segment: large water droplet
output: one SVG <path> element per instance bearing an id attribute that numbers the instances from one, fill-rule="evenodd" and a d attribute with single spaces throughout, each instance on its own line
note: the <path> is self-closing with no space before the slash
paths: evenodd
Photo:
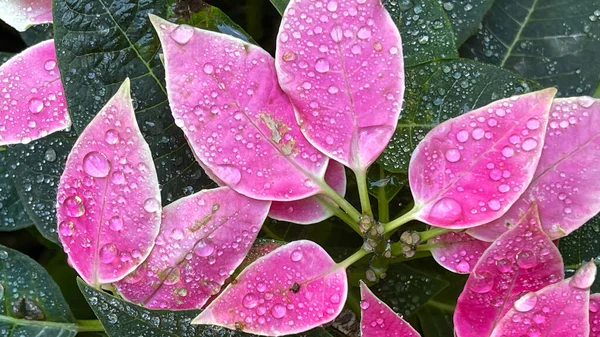
<path id="1" fill-rule="evenodd" d="M 534 268 L 537 264 L 537 258 L 534 252 L 528 249 L 525 249 L 518 253 L 516 257 L 517 265 L 522 268 L 525 269 Z"/>
<path id="2" fill-rule="evenodd" d="M 143 206 L 146 211 L 151 213 L 156 212 L 160 209 L 160 205 L 159 201 L 155 198 L 150 198 L 146 199 Z"/>
<path id="3" fill-rule="evenodd" d="M 104 154 L 97 151 L 92 151 L 85 156 L 83 160 L 83 168 L 85 172 L 89 175 L 93 177 L 100 178 L 106 177 L 109 173 L 111 168 L 110 162 Z"/>
<path id="4" fill-rule="evenodd" d="M 116 245 L 112 243 L 105 245 L 101 247 L 99 253 L 99 257 L 100 261 L 106 264 L 110 263 L 115 260 L 118 254 L 118 249 Z"/>
<path id="5" fill-rule="evenodd" d="M 331 37 L 333 41 L 338 43 L 342 40 L 343 36 L 343 32 L 342 28 L 338 25 L 335 25 L 332 29 L 330 33 L 330 37 Z"/>
<path id="6" fill-rule="evenodd" d="M 169 285 L 173 285 L 179 282 L 181 278 L 181 273 L 179 268 L 175 267 L 169 270 L 168 269 L 166 276 L 164 280 L 164 284 Z"/>
<path id="7" fill-rule="evenodd" d="M 242 177 L 241 172 L 237 167 L 230 165 L 221 165 L 215 167 L 215 173 L 225 184 L 230 185 L 236 185 L 240 182 Z"/>
<path id="8" fill-rule="evenodd" d="M 203 67 L 203 72 L 208 75 L 213 73 L 214 69 L 214 68 L 213 64 L 209 63 L 205 63 Z"/>
<path id="9" fill-rule="evenodd" d="M 372 34 L 371 28 L 367 26 L 364 26 L 360 28 L 357 33 L 357 38 L 365 40 L 371 38 Z"/>
<path id="10" fill-rule="evenodd" d="M 291 255 L 291 257 L 290 257 L 293 262 L 297 262 L 301 260 L 303 257 L 303 253 L 299 250 L 294 250 Z"/>
<path id="11" fill-rule="evenodd" d="M 31 98 L 29 101 L 29 109 L 31 113 L 35 113 L 36 114 L 40 112 L 41 112 L 44 107 L 44 105 L 43 101 L 38 98 Z"/>
<path id="12" fill-rule="evenodd" d="M 123 226 L 123 221 L 121 217 L 119 216 L 115 216 L 109 219 L 109 228 L 114 231 L 118 231 L 122 230 Z"/>
<path id="13" fill-rule="evenodd" d="M 522 144 L 522 149 L 525 151 L 530 151 L 536 148 L 538 144 L 538 142 L 534 139 L 532 138 L 528 138 L 524 140 Z"/>
<path id="14" fill-rule="evenodd" d="M 533 292 L 529 292 L 524 295 L 516 301 L 515 300 L 514 306 L 515 310 L 521 312 L 527 312 L 533 309 L 535 306 L 537 302 L 537 295 Z"/>
<path id="15" fill-rule="evenodd" d="M 44 63 L 44 69 L 48 71 L 54 70 L 57 64 L 55 60 L 49 60 Z"/>
<path id="16" fill-rule="evenodd" d="M 483 270 L 482 272 L 478 273 L 473 273 L 470 282 L 470 289 L 475 292 L 481 294 L 488 293 L 492 289 L 494 282 L 494 278 L 492 274 Z"/>
<path id="17" fill-rule="evenodd" d="M 329 1 L 327 5 L 327 10 L 331 12 L 335 12 L 336 11 L 338 7 L 338 3 L 334 0 L 330 1 Z"/>
<path id="18" fill-rule="evenodd" d="M 191 39 L 194 34 L 194 28 L 190 26 L 184 24 L 179 26 L 170 33 L 170 37 L 179 44 L 184 45 L 188 43 Z"/>
<path id="19" fill-rule="evenodd" d="M 85 212 L 85 208 L 82 199 L 78 196 L 73 196 L 66 198 L 63 203 L 63 205 L 68 216 L 73 217 L 81 217 Z"/>
<path id="20" fill-rule="evenodd" d="M 510 261 L 504 258 L 496 260 L 495 264 L 497 269 L 502 273 L 506 273 L 512 270 L 512 265 Z"/>
<path id="21" fill-rule="evenodd" d="M 462 218 L 463 217 L 461 205 L 455 200 L 451 198 L 442 198 L 434 204 L 430 212 L 429 216 L 433 219 L 439 221 L 443 223 L 452 223 Z"/>
<path id="22" fill-rule="evenodd" d="M 112 145 L 117 144 L 119 140 L 119 134 L 117 130 L 113 129 L 110 129 L 105 132 L 105 142 Z"/>
<path id="23" fill-rule="evenodd" d="M 202 257 L 207 257 L 211 255 L 214 251 L 214 245 L 204 240 L 200 240 L 195 246 L 194 248 L 194 252 L 197 256 Z"/>
<path id="24" fill-rule="evenodd" d="M 449 162 L 454 163 L 460 160 L 461 156 L 461 155 L 458 149 L 450 149 L 446 151 L 445 156 L 445 157 Z"/>
<path id="25" fill-rule="evenodd" d="M 254 308 L 258 305 L 259 301 L 259 299 L 257 295 L 253 293 L 249 293 L 245 295 L 242 302 L 244 307 L 250 309 Z"/>
<path id="26" fill-rule="evenodd" d="M 74 233 L 74 225 L 72 222 L 68 221 L 64 221 L 60 223 L 58 229 L 60 235 L 62 236 L 69 237 L 73 235 Z"/>
<path id="27" fill-rule="evenodd" d="M 326 59 L 322 58 L 318 58 L 315 64 L 315 70 L 320 73 L 325 73 L 329 71 L 330 67 L 329 63 Z"/>
<path id="28" fill-rule="evenodd" d="M 286 307 L 282 304 L 276 303 L 271 309 L 271 313 L 274 318 L 279 319 L 283 318 L 285 315 L 287 311 Z"/>
<path id="29" fill-rule="evenodd" d="M 535 130 L 539 128 L 540 126 L 540 121 L 534 118 L 530 118 L 526 123 L 526 127 L 531 130 Z"/>
<path id="30" fill-rule="evenodd" d="M 468 131 L 464 130 L 460 130 L 456 135 L 456 140 L 462 143 L 463 143 L 467 141 L 469 137 L 469 135 Z"/>

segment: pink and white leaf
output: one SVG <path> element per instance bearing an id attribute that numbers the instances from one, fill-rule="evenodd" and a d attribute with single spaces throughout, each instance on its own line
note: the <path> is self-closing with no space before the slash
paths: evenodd
<path id="1" fill-rule="evenodd" d="M 276 63 L 280 85 L 289 96 L 296 109 L 296 117 L 306 137 L 321 151 L 356 172 L 363 172 L 380 155 L 395 131 L 403 100 L 404 90 L 404 70 L 401 39 L 396 25 L 379 0 L 343 1 L 326 1 L 320 2 L 292 0 L 284 13 L 277 41 Z"/>
<path id="2" fill-rule="evenodd" d="M 150 255 L 140 267 L 115 285 L 120 293 L 126 300 L 151 308 L 177 310 L 201 308 L 210 297 L 218 293 L 228 277 L 232 274 L 248 253 L 265 219 L 271 202 L 251 199 L 236 192 L 227 187 L 221 187 L 216 189 L 203 191 L 178 200 L 164 208 L 160 234 Z"/>
<path id="3" fill-rule="evenodd" d="M 31 26 L 44 23 L 49 23 L 53 21 L 52 16 L 52 0 L 0 0 L 0 19 L 20 32 L 24 31 Z"/>
<path id="4" fill-rule="evenodd" d="M 430 250 L 435 260 L 443 267 L 453 272 L 461 274 L 467 274 L 471 272 L 485 251 L 492 243 L 479 240 L 469 235 L 465 232 L 449 232 L 436 237 L 428 241 L 435 246 Z"/>
<path id="5" fill-rule="evenodd" d="M 139 129 L 136 121 L 129 90 L 128 78 L 120 88 L 79 136 L 69 155 L 58 187 L 57 206 L 58 233 L 69 262 L 86 282 L 95 286 L 118 281 L 137 268 L 151 252 L 160 227 L 161 209 L 161 200 L 157 176 L 150 150 Z"/>
<path id="6" fill-rule="evenodd" d="M 421 337 L 403 318 L 399 316 L 388 306 L 376 297 L 364 283 L 360 281 L 361 300 L 360 304 L 361 312 L 361 318 L 360 329 L 362 337 Z"/>
<path id="7" fill-rule="evenodd" d="M 564 237 L 580 227 L 600 211 L 600 182 L 597 178 L 600 174 L 600 168 L 597 164 L 600 160 L 600 100 L 589 97 L 576 97 L 572 98 L 556 98 L 553 103 L 543 151 L 532 182 L 520 198 L 502 218 L 468 231 L 482 240 L 491 241 L 507 230 L 506 224 L 513 224 L 522 215 L 532 202 L 537 201 L 544 230 L 553 239 Z"/>
<path id="8" fill-rule="evenodd" d="M 236 329 L 248 333 L 269 336 L 278 336 L 303 332 L 331 321 L 341 312 L 345 302 L 348 288 L 346 274 L 344 268 L 335 268 L 336 264 L 320 246 L 310 241 L 301 240 L 290 243 L 279 248 L 259 259 L 245 269 L 192 323 L 218 325 L 231 329 Z"/>
<path id="9" fill-rule="evenodd" d="M 470 228 L 495 220 L 507 211 L 525 190 L 532 180 L 543 147 L 549 111 L 556 89 L 547 89 L 541 91 L 499 100 L 436 126 L 420 143 L 412 155 L 409 171 L 409 182 L 415 200 L 416 218 L 432 225 L 445 228 Z"/>
<path id="10" fill-rule="evenodd" d="M 600 294 L 591 294 L 589 302 L 589 311 L 590 337 L 600 337 Z"/>
<path id="11" fill-rule="evenodd" d="M 516 226 L 496 240 L 484 253 L 470 275 L 463 290 L 458 299 L 456 309 L 454 313 L 454 324 L 457 337 L 474 337 L 489 336 L 498 322 L 524 292 L 536 291 L 548 285 L 558 282 L 563 278 L 564 272 L 562 258 L 557 248 L 542 230 L 537 209 L 534 203 Z"/>
<path id="12" fill-rule="evenodd" d="M 328 198 L 322 195 L 318 195 L 304 199 L 288 202 L 273 202 L 268 216 L 278 220 L 291 222 L 299 224 L 313 224 L 325 220 L 333 215 L 332 209 L 339 207 L 335 203 Z M 325 173 L 325 182 L 333 188 L 338 193 L 343 197 L 346 191 L 346 176 L 344 166 L 334 161 L 329 161 L 327 169 Z"/>
<path id="13" fill-rule="evenodd" d="M 2 95 L 0 102 L 0 108 L 2 112 L 0 120 L 0 145 L 26 143 L 43 137 L 51 133 L 65 129 L 71 126 L 71 120 L 68 114 L 63 88 L 57 64 L 54 41 L 48 40 L 35 45 L 16 55 L 0 66 L 0 91 Z"/>
<path id="14" fill-rule="evenodd" d="M 586 337 L 590 335 L 590 315 L 589 306 L 590 288 L 595 279 L 596 267 L 593 261 L 582 266 L 574 276 L 561 282 L 548 286 L 536 292 L 528 292 L 513 303 L 512 307 L 500 321 L 490 337 L 512 337 L 533 336 L 556 337 Z"/>
<path id="15" fill-rule="evenodd" d="M 230 36 L 203 30 L 184 25 L 180 26 L 151 15 L 151 19 L 158 33 L 164 52 L 167 88 L 170 104 L 176 123 L 184 132 L 198 159 L 223 183 L 242 194 L 261 200 L 290 201 L 302 199 L 319 193 L 327 165 L 328 158 L 311 145 L 303 136 L 296 122 L 292 106 L 288 98 L 278 85 L 273 58 L 261 48 Z"/>

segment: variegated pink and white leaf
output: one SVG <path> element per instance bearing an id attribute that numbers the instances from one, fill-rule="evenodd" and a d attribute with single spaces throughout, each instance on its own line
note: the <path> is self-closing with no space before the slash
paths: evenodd
<path id="1" fill-rule="evenodd" d="M 399 316 L 388 306 L 376 297 L 364 283 L 360 281 L 361 300 L 360 304 L 361 312 L 361 318 L 360 329 L 362 337 L 421 337 L 403 318 Z"/>
<path id="2" fill-rule="evenodd" d="M 600 179 L 600 166 L 596 164 L 600 161 L 600 100 L 589 97 L 555 98 L 552 107 L 544 147 L 538 166 L 531 184 L 519 199 L 502 218 L 479 227 L 470 229 L 469 233 L 483 240 L 491 241 L 507 230 L 507 224 L 513 224 L 522 215 L 532 202 L 537 201 L 544 230 L 554 240 L 569 234 L 581 226 L 600 211 Z"/>
<path id="3" fill-rule="evenodd" d="M 468 274 L 475 266 L 485 251 L 492 243 L 479 240 L 469 235 L 465 232 L 449 232 L 436 237 L 428 241 L 435 246 L 430 250 L 435 260 L 443 267 L 453 272 L 463 274 Z"/>
<path id="4" fill-rule="evenodd" d="M 357 172 L 363 172 L 381 153 L 394 133 L 402 105 L 404 92 L 404 68 L 400 35 L 394 22 L 379 0 L 341 1 L 311 1 L 291 0 L 284 13 L 277 41 L 276 63 L 280 84 L 295 106 L 297 120 L 307 138 L 324 153 Z"/>
<path id="5" fill-rule="evenodd" d="M 590 296 L 589 307 L 589 315 L 590 333 L 590 337 L 600 337 L 600 294 L 593 294 Z"/>
<path id="6" fill-rule="evenodd" d="M 21 32 L 34 25 L 39 24 L 52 22 L 52 0 L 0 0 L 0 19 L 17 30 Z"/>
<path id="7" fill-rule="evenodd" d="M 303 332 L 331 321 L 341 312 L 346 299 L 348 287 L 345 269 L 335 268 L 336 264 L 326 252 L 316 243 L 302 240 L 290 243 L 279 248 L 259 259 L 245 269 L 192 323 L 217 325 L 250 333 L 268 336 L 279 336 Z"/>
<path id="8" fill-rule="evenodd" d="M 589 304 L 590 288 L 596 276 L 596 267 L 593 261 L 585 264 L 576 272 L 574 276 L 561 282 L 548 286 L 538 291 L 526 293 L 517 300 L 506 314 L 499 322 L 490 337 L 512 337 L 533 336 L 556 337 L 586 337 L 590 335 L 589 310 Z"/>
<path id="9" fill-rule="evenodd" d="M 65 129 L 71 126 L 71 120 L 68 114 L 64 93 L 56 58 L 54 40 L 48 40 L 33 46 L 15 56 L 0 66 L 0 91 L 2 95 L 0 102 L 0 145 L 26 143 L 43 137 L 51 133 Z M 2 7 L 0 3 L 0 12 Z"/>
<path id="10" fill-rule="evenodd" d="M 454 313 L 454 324 L 457 337 L 474 337 L 489 336 L 498 322 L 511 307 L 515 300 L 525 292 L 536 291 L 548 285 L 558 282 L 563 278 L 564 272 L 562 258 L 557 248 L 542 230 L 537 209 L 534 203 L 516 226 L 496 240 L 484 253 L 470 275 L 464 288 L 458 299 L 456 309 Z"/>
<path id="11" fill-rule="evenodd" d="M 542 150 L 550 106 L 557 89 L 548 89 L 541 91 L 499 100 L 436 126 L 420 143 L 412 155 L 409 171 L 410 186 L 415 200 L 416 218 L 432 225 L 445 228 L 467 228 L 477 226 L 496 219 L 506 212 L 525 190 L 532 180 Z"/>
<path id="12" fill-rule="evenodd" d="M 318 195 L 304 199 L 288 202 L 273 202 L 268 216 L 278 220 L 291 222 L 299 224 L 312 224 L 320 222 L 332 216 L 333 214 L 332 210 L 339 207 L 327 197 L 322 195 Z M 334 161 L 329 161 L 327 169 L 325 173 L 325 182 L 329 185 L 343 197 L 346 191 L 346 176 L 344 166 Z"/>
<path id="13" fill-rule="evenodd" d="M 203 191 L 178 200 L 164 208 L 160 234 L 150 255 L 139 268 L 115 285 L 119 292 L 125 299 L 149 308 L 156 308 L 176 310 L 201 308 L 210 297 L 218 293 L 227 278 L 232 274 L 248 253 L 267 215 L 271 202 L 251 199 L 236 192 L 227 187 L 221 187 L 216 189 Z"/>
<path id="14" fill-rule="evenodd" d="M 58 234 L 71 265 L 87 283 L 95 286 L 120 280 L 140 265 L 150 253 L 160 228 L 161 200 L 157 176 L 150 150 L 137 125 L 130 95 L 128 78 L 121 87 L 80 135 L 69 155 L 58 187 L 57 204 Z"/>
<path id="15" fill-rule="evenodd" d="M 319 193 L 327 165 L 328 158 L 311 145 L 303 136 L 296 122 L 291 102 L 278 85 L 273 58 L 261 48 L 230 36 L 198 29 L 184 25 L 180 26 L 151 15 L 151 19 L 158 33 L 164 52 L 167 88 L 171 108 L 177 125 L 182 128 L 198 159 L 221 181 L 240 193 L 256 199 L 282 201 L 291 201 L 305 198 Z"/>

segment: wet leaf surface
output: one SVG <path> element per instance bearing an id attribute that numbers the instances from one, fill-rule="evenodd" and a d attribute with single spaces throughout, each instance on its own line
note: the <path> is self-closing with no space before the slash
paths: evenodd
<path id="1" fill-rule="evenodd" d="M 440 265 L 449 270 L 457 273 L 464 274 L 470 273 L 477 263 L 484 252 L 490 245 L 490 243 L 476 239 L 465 232 L 450 232 L 431 239 L 429 243 L 438 246 L 430 250 L 434 258 Z"/>
<path id="2" fill-rule="evenodd" d="M 33 224 L 33 222 L 29 217 L 26 212 L 21 199 L 17 191 L 16 185 L 11 178 L 7 170 L 7 149 L 4 149 L 4 151 L 0 150 L 0 227 L 0 231 L 11 231 L 27 227 Z"/>
<path id="3" fill-rule="evenodd" d="M 452 25 L 452 27 L 456 36 L 456 43 L 457 47 L 461 46 L 470 36 L 477 32 L 480 24 L 485 14 L 489 9 L 494 1 L 495 0 L 443 0 L 441 3 Z"/>
<path id="4" fill-rule="evenodd" d="M 558 96 L 591 95 L 599 82 L 597 75 L 600 71 L 600 64 L 596 61 L 600 46 L 600 15 L 597 2 L 573 0 L 562 1 L 512 0 L 496 0 L 484 19 L 478 34 L 467 41 L 460 50 L 462 55 L 515 71 L 528 78 L 538 80 L 543 86 L 558 86 Z"/>
<path id="5" fill-rule="evenodd" d="M 10 1 L 3 1 L 0 7 L 0 19 L 17 30 L 20 31 L 24 31 L 30 26 L 43 23 L 52 22 L 52 0 L 12 0 Z"/>
<path id="6" fill-rule="evenodd" d="M 0 272 L 3 276 L 0 280 L 0 299 L 3 303 L 0 307 L 0 335 L 4 336 L 35 337 L 72 337 L 76 335 L 75 320 L 57 285 L 43 268 L 29 257 L 19 252 L 0 245 Z"/>
<path id="7" fill-rule="evenodd" d="M 600 313 L 599 315 L 600 307 L 600 294 L 592 294 L 590 297 L 589 307 L 589 311 L 590 337 L 596 337 L 600 336 Z"/>
<path id="8" fill-rule="evenodd" d="M 44 24 L 37 25 L 30 27 L 25 31 L 20 33 L 21 38 L 27 46 L 32 46 L 39 43 L 53 38 L 54 34 L 53 33 L 53 25 L 50 23 Z"/>
<path id="9" fill-rule="evenodd" d="M 452 319 L 452 311 L 443 310 L 438 308 L 427 305 L 425 305 L 418 313 L 419 320 L 423 331 L 423 337 L 455 337 Z"/>
<path id="10" fill-rule="evenodd" d="M 589 260 L 600 261 L 600 216 L 595 216 L 580 228 L 569 235 L 559 240 L 558 245 L 559 250 L 563 258 L 567 270 L 570 274 L 581 265 Z M 600 292 L 600 279 L 597 279 L 592 286 L 592 292 Z"/>

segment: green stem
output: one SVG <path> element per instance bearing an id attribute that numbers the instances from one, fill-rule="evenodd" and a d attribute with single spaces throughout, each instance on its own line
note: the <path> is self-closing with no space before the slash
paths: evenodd
<path id="1" fill-rule="evenodd" d="M 443 311 L 453 312 L 455 310 L 455 306 L 449 304 L 443 303 L 433 300 L 428 300 L 430 301 L 426 302 L 426 305 L 439 309 Z"/>
<path id="2" fill-rule="evenodd" d="M 416 251 L 430 251 L 435 248 L 439 248 L 445 246 L 441 244 L 423 244 L 418 246 L 417 247 Z"/>
<path id="3" fill-rule="evenodd" d="M 398 256 L 394 258 L 390 259 L 390 264 L 401 263 L 411 260 L 414 260 L 422 258 L 430 257 L 431 253 L 428 251 L 417 251 L 414 256 L 410 257 L 411 258 L 406 258 L 402 256 Z"/>
<path id="4" fill-rule="evenodd" d="M 370 253 L 366 251 L 361 248 L 361 249 L 356 252 L 341 262 L 336 265 L 335 269 L 343 268 L 345 269 L 352 265 L 352 264 L 356 262 L 364 257 Z"/>
<path id="5" fill-rule="evenodd" d="M 424 242 L 430 240 L 430 239 L 449 232 L 451 231 L 450 229 L 440 228 L 434 227 L 430 229 L 419 233 L 421 240 L 421 242 Z"/>
<path id="6" fill-rule="evenodd" d="M 78 320 L 77 323 L 77 331 L 80 332 L 101 332 L 106 331 L 99 320 Z"/>
<path id="7" fill-rule="evenodd" d="M 353 173 L 355 173 L 359 194 L 362 212 L 362 213 L 373 217 L 369 196 L 367 179 L 366 174 L 366 169 L 362 170 L 356 171 Z"/>
<path id="8" fill-rule="evenodd" d="M 358 226 L 357 222 L 352 219 L 348 214 L 335 205 L 331 205 L 331 203 L 326 201 L 327 200 L 323 200 L 321 196 L 317 196 L 317 198 L 321 201 L 324 206 L 325 207 L 329 209 L 334 215 L 343 221 L 347 224 L 357 233 L 361 236 L 365 235 L 363 234 Z"/>
<path id="9" fill-rule="evenodd" d="M 415 206 L 413 209 L 403 215 L 392 221 L 385 224 L 384 227 L 385 228 L 384 233 L 388 233 L 408 222 L 415 219 L 415 216 L 420 210 L 421 209 Z"/>
<path id="10" fill-rule="evenodd" d="M 378 217 L 380 222 L 385 223 L 389 222 L 389 203 L 386 199 L 385 189 L 385 185 L 379 187 L 378 192 Z M 381 180 L 385 177 L 385 172 L 382 166 L 379 164 L 379 174 Z"/>
<path id="11" fill-rule="evenodd" d="M 342 209 L 349 215 L 354 222 L 358 223 L 359 219 L 361 216 L 360 212 L 355 208 L 338 193 L 325 183 L 319 185 L 322 191 L 322 194 L 328 197 L 332 200 Z"/>

